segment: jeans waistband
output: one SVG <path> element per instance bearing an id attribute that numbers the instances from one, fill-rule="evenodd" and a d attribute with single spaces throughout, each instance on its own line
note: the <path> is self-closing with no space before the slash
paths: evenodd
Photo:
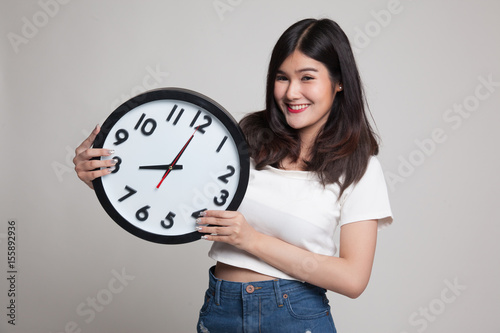
<path id="1" fill-rule="evenodd" d="M 258 281 L 245 283 L 228 281 L 216 278 L 214 274 L 215 265 L 209 269 L 209 289 L 213 294 L 216 305 L 220 304 L 220 297 L 221 293 L 228 296 L 239 297 L 243 298 L 258 295 L 275 295 L 278 306 L 283 306 L 283 297 L 286 297 L 286 293 L 297 289 L 303 288 L 307 289 L 316 287 L 307 283 L 295 280 L 277 279 L 262 281 Z"/>

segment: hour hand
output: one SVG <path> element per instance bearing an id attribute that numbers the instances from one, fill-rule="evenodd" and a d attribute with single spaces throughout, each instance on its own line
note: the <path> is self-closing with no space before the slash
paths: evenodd
<path id="1" fill-rule="evenodd" d="M 171 164 L 167 164 L 165 165 L 155 165 L 143 166 L 139 166 L 139 169 L 161 170 L 178 170 L 183 169 L 183 166 L 181 165 L 176 164 L 172 166 Z"/>

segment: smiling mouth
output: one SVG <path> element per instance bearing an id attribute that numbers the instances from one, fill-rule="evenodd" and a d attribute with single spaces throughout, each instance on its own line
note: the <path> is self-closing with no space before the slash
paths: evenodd
<path id="1" fill-rule="evenodd" d="M 295 105 L 287 104 L 287 110 L 292 113 L 298 113 L 302 112 L 308 108 L 310 104 L 301 104 Z"/>

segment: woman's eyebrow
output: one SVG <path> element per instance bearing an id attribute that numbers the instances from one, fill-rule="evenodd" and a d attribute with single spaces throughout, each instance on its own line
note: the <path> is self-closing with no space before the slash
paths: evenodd
<path id="1" fill-rule="evenodd" d="M 311 67 L 305 67 L 307 68 L 300 69 L 295 72 L 308 72 L 306 71 L 318 72 L 318 69 Z"/>
<path id="2" fill-rule="evenodd" d="M 319 72 L 318 69 L 311 67 L 307 67 L 305 68 L 299 69 L 294 72 L 298 73 L 311 71 L 314 72 Z M 284 70 L 278 69 L 277 73 L 280 74 L 286 74 Z"/>

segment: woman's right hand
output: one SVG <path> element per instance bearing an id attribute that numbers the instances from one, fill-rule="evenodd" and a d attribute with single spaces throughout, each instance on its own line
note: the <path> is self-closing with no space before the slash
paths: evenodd
<path id="1" fill-rule="evenodd" d="M 95 157 L 108 156 L 112 155 L 114 151 L 107 149 L 101 149 L 91 148 L 96 137 L 100 130 L 100 126 L 98 124 L 86 140 L 85 139 L 80 146 L 76 148 L 73 162 L 75 166 L 75 170 L 79 178 L 93 190 L 92 180 L 94 179 L 111 173 L 113 169 L 111 167 L 115 165 L 116 161 L 112 159 L 107 160 L 91 159 Z"/>

